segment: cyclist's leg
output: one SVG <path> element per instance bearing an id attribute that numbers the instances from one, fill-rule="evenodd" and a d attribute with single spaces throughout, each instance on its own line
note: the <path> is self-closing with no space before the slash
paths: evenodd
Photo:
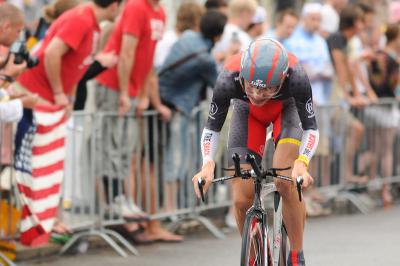
<path id="1" fill-rule="evenodd" d="M 243 169 L 251 169 L 250 165 L 246 164 L 245 159 L 245 155 L 248 153 L 253 154 L 256 158 L 257 162 L 260 163 L 263 153 L 266 135 L 266 126 L 256 120 L 253 116 L 249 115 L 249 108 L 247 103 L 242 101 L 235 101 L 234 106 L 229 134 L 228 146 L 229 156 L 235 153 L 239 153 L 241 160 L 241 165 Z M 232 194 L 234 205 L 234 212 L 239 231 L 242 233 L 245 218 L 247 210 L 251 207 L 254 195 L 254 185 L 253 180 L 248 180 L 236 179 L 232 181 Z M 228 161 L 232 164 L 231 160 Z"/>
<path id="2" fill-rule="evenodd" d="M 302 130 L 300 127 L 300 120 L 298 116 L 296 108 L 293 101 L 289 100 L 284 102 L 284 106 L 281 114 L 274 122 L 274 129 L 273 133 L 276 144 L 276 150 L 273 159 L 273 167 L 282 168 L 289 166 L 293 167 L 294 162 L 298 156 L 302 134 Z M 283 199 L 283 217 L 292 249 L 297 251 L 302 250 L 303 244 L 303 237 L 305 218 L 305 207 L 304 202 L 299 202 L 296 188 L 293 184 L 283 181 L 276 181 L 277 188 Z M 291 169 L 280 172 L 284 175 L 291 176 Z"/>

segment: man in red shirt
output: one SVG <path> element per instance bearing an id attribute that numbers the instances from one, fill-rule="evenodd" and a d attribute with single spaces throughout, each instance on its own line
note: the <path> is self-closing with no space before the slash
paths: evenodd
<path id="1" fill-rule="evenodd" d="M 93 3 L 82 4 L 66 12 L 52 24 L 47 33 L 40 48 L 35 54 L 39 59 L 39 65 L 23 73 L 18 79 L 18 84 L 30 92 L 37 93 L 40 97 L 42 103 L 53 104 L 68 107 L 71 105 L 69 97 L 73 96 L 75 87 L 78 82 L 85 72 L 88 67 L 93 61 L 93 57 L 97 47 L 100 33 L 99 23 L 106 20 L 113 20 L 118 13 L 120 0 L 93 0 Z"/>
<path id="2" fill-rule="evenodd" d="M 150 83 L 156 42 L 163 36 L 165 20 L 165 14 L 158 0 L 128 0 L 103 52 L 115 52 L 119 57 L 119 61 L 116 67 L 107 70 L 97 77 L 96 101 L 97 111 L 118 112 L 120 116 L 145 109 L 147 100 L 150 94 L 155 109 L 166 119 L 171 115 L 170 110 L 159 101 L 159 97 L 153 97 L 153 91 L 147 93 L 148 81 Z M 123 187 L 123 180 L 130 177 L 131 161 L 135 139 L 135 132 L 139 131 L 135 119 L 130 118 L 121 120 L 111 117 L 111 119 L 103 119 L 103 123 L 99 129 L 102 134 L 101 146 L 97 148 L 101 158 L 97 169 L 103 169 L 98 174 L 104 178 L 106 185 L 110 177 Z M 170 233 L 164 230 L 158 221 L 150 221 L 146 232 L 140 236 L 136 234 L 134 240 L 141 242 L 157 240 L 166 241 L 181 241 L 182 237 Z M 137 224 L 129 224 L 124 227 L 131 233 L 137 228 Z M 118 195 L 112 195 L 114 199 Z M 129 234 L 124 236 L 133 236 Z"/>

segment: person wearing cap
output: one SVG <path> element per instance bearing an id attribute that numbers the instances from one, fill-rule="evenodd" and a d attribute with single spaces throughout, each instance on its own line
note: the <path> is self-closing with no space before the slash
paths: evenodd
<path id="1" fill-rule="evenodd" d="M 306 3 L 303 7 L 301 15 L 301 20 L 300 24 L 296 29 L 292 36 L 286 41 L 286 48 L 291 52 L 295 54 L 306 71 L 310 81 L 313 95 L 314 103 L 319 106 L 329 104 L 332 91 L 333 67 L 330 59 L 329 50 L 326 41 L 319 33 L 321 18 L 322 5 L 318 3 Z M 330 151 L 329 140 L 332 130 L 330 124 L 326 122 L 331 120 L 330 114 L 324 110 L 323 112 L 318 112 L 316 117 L 319 126 L 320 136 L 320 141 L 316 154 L 319 160 L 322 174 L 321 176 L 323 184 L 329 184 L 330 180 L 330 172 L 329 168 L 330 158 Z M 307 214 L 310 216 L 316 216 L 328 214 L 329 210 L 324 208 L 317 202 L 312 201 L 312 197 L 324 198 L 314 190 L 308 192 L 305 196 Z M 317 169 L 313 168 L 314 172 L 316 174 Z"/>
<path id="2" fill-rule="evenodd" d="M 248 27 L 247 32 L 250 37 L 254 40 L 259 37 L 261 36 L 264 31 L 267 14 L 265 8 L 261 6 L 258 6 L 254 15 L 251 23 Z"/>
<path id="3" fill-rule="evenodd" d="M 276 148 L 273 157 L 273 168 L 279 168 L 292 167 L 278 173 L 295 179 L 301 175 L 304 179 L 303 188 L 312 185 L 313 179 L 307 170 L 311 158 L 315 152 L 319 141 L 319 133 L 315 117 L 311 87 L 307 74 L 297 58 L 292 54 L 287 52 L 283 45 L 276 40 L 264 38 L 253 41 L 246 50 L 233 56 L 226 61 L 223 71 L 219 75 L 213 93 L 208 120 L 202 134 L 201 147 L 203 162 L 202 169 L 192 179 L 196 194 L 200 199 L 201 193 L 197 183 L 204 181 L 204 193 L 208 190 L 214 177 L 216 151 L 221 137 L 221 129 L 226 120 L 229 107 L 233 105 L 232 117 L 228 139 L 228 158 L 237 153 L 240 158 L 241 168 L 246 169 L 252 169 L 245 159 L 247 154 L 253 155 L 259 166 L 265 150 L 266 132 L 269 125 L 273 124 L 273 137 Z M 275 180 L 276 186 L 283 199 L 283 219 L 289 236 L 291 249 L 288 260 L 287 265 L 292 266 L 305 266 L 305 261 L 303 251 L 303 237 L 305 221 L 305 209 L 304 202 L 300 202 L 295 187 L 289 182 Z M 246 213 L 252 205 L 254 194 L 254 185 L 252 180 L 235 179 L 231 184 L 233 199 L 234 212 L 239 231 L 243 234 L 243 229 Z M 250 265 L 262 265 L 257 256 Z"/>

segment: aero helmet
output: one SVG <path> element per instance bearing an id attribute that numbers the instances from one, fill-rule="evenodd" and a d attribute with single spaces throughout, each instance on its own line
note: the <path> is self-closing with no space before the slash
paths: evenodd
<path id="1" fill-rule="evenodd" d="M 282 81 L 286 75 L 289 65 L 288 54 L 282 44 L 275 40 L 271 39 L 267 39 L 258 39 L 252 42 L 247 49 L 243 52 L 241 60 L 241 76 L 253 86 L 260 89 L 280 86 Z"/>

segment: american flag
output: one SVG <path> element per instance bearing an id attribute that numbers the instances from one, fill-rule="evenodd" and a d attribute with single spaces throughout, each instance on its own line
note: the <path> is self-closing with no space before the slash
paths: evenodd
<path id="1" fill-rule="evenodd" d="M 22 215 L 20 228 L 21 234 L 20 240 L 22 244 L 32 246 L 40 245 L 48 242 L 50 233 L 52 229 L 57 216 L 57 210 L 59 205 L 62 181 L 64 174 L 65 143 L 66 131 L 66 124 L 67 116 L 64 108 L 56 106 L 38 106 L 33 110 L 25 109 L 22 120 L 19 122 L 15 140 L 15 164 L 17 185 L 21 195 L 20 196 L 22 203 Z"/>

